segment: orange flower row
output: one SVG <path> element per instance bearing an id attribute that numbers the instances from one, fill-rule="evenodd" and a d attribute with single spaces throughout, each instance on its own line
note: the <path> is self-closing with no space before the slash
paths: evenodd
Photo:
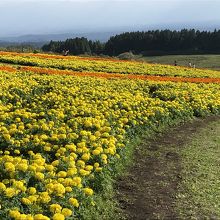
<path id="1" fill-rule="evenodd" d="M 17 70 L 17 69 L 11 66 L 0 66 L 0 70 L 2 71 L 11 72 L 16 72 Z"/>
<path id="2" fill-rule="evenodd" d="M 24 66 L 20 66 L 18 70 L 24 71 L 28 71 L 40 74 L 51 74 L 66 75 L 81 76 L 79 77 L 86 76 L 93 77 L 111 79 L 109 78 L 127 79 L 142 80 L 163 81 L 184 82 L 197 83 L 220 83 L 220 78 L 195 78 L 175 77 L 155 76 L 140 75 L 126 74 L 120 74 L 92 72 L 76 72 L 68 70 L 62 70 L 45 68 L 37 67 Z M 0 70 L 4 70 L 10 72 L 16 72 L 17 70 L 18 69 L 8 66 L 0 66 Z"/>

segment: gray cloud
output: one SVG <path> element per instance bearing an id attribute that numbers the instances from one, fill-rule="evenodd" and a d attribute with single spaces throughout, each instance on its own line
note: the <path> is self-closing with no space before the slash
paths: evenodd
<path id="1" fill-rule="evenodd" d="M 171 23 L 180 23 L 184 25 L 203 23 L 209 22 L 210 23 L 220 21 L 219 9 L 220 7 L 220 1 L 196 0 L 192 1 L 184 0 L 160 0 L 156 1 L 140 0 L 60 0 L 6 0 L 0 0 L 0 20 L 4 22 L 0 22 L 0 36 L 17 34 L 16 35 L 31 33 L 37 34 L 48 33 L 65 32 L 71 30 L 91 31 L 101 29 L 111 29 L 123 27 L 136 27 L 140 26 L 149 27 L 160 24 L 167 25 L 168 28 Z"/>

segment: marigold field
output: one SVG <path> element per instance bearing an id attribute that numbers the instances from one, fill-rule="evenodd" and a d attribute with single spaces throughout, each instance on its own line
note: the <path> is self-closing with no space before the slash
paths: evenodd
<path id="1" fill-rule="evenodd" d="M 184 121 L 195 116 L 203 116 L 211 114 L 220 114 L 220 73 L 216 71 L 157 65 L 134 62 L 123 62 L 112 60 L 57 56 L 8 53 L 0 52 L 0 61 L 11 64 L 1 64 L 0 69 L 0 203 L 0 219 L 31 220 L 43 220 L 82 219 L 83 213 L 90 206 L 96 207 L 96 194 L 102 193 L 105 177 L 120 160 L 126 160 L 127 143 L 140 131 L 156 129 L 161 124 L 169 125 L 174 120 Z M 211 81 L 194 83 L 190 82 L 179 82 L 163 81 L 160 77 L 154 80 L 135 78 L 114 77 L 114 74 L 123 74 L 164 76 L 168 77 L 197 78 L 215 78 Z M 90 76 L 84 72 L 98 73 Z M 98 74 L 105 75 L 99 78 Z M 78 72 L 74 75 L 73 70 Z M 111 78 L 107 77 L 111 74 Z"/>

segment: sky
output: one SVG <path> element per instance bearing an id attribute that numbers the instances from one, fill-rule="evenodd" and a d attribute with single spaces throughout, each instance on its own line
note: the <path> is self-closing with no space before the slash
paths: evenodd
<path id="1" fill-rule="evenodd" d="M 0 37 L 5 36 L 10 36 L 30 34 L 49 34 L 75 32 L 96 32 L 120 30 L 127 31 L 142 29 L 143 30 L 159 28 L 192 27 L 204 29 L 210 26 L 212 28 L 220 28 L 220 0 L 0 0 Z"/>

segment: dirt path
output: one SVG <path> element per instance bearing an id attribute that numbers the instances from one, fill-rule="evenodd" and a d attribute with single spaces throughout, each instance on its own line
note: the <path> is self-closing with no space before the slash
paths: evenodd
<path id="1" fill-rule="evenodd" d="M 144 139 L 135 152 L 135 156 L 133 164 L 126 175 L 119 180 L 117 184 L 118 195 L 117 196 L 120 206 L 128 220 L 164 219 L 170 220 L 174 219 L 178 219 L 178 215 L 175 212 L 175 197 L 178 191 L 178 185 L 181 180 L 181 159 L 178 154 L 176 149 L 183 146 L 190 141 L 193 136 L 198 130 L 207 126 L 207 124 L 212 122 L 220 118 L 216 116 L 212 116 L 204 119 L 197 119 L 169 130 L 162 134 L 155 137 L 155 139 Z"/>

